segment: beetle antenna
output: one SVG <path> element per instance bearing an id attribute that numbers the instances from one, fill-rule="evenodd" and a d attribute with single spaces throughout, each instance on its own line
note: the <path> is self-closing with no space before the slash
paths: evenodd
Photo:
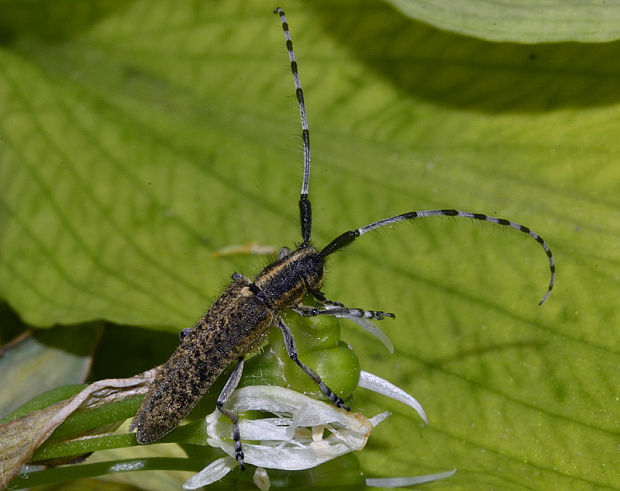
<path id="1" fill-rule="evenodd" d="M 553 256 L 549 247 L 542 237 L 527 227 L 512 221 L 502 218 L 497 218 L 483 214 L 449 209 L 444 210 L 435 210 L 415 211 L 383 219 L 370 224 L 358 229 L 345 232 L 334 239 L 320 252 L 321 257 L 325 257 L 347 246 L 360 236 L 373 230 L 405 220 L 412 220 L 432 216 L 453 216 L 491 222 L 496 224 L 510 227 L 527 234 L 542 246 L 548 258 L 550 273 L 550 281 L 546 292 L 539 305 L 543 304 L 549 296 L 553 288 L 555 281 L 555 268 Z"/>
<path id="2" fill-rule="evenodd" d="M 284 11 L 279 7 L 274 10 L 274 13 L 280 16 L 286 41 L 286 45 L 291 65 L 291 69 L 294 81 L 295 88 L 299 106 L 302 130 L 302 137 L 304 152 L 304 171 L 300 198 L 299 203 L 300 217 L 302 237 L 303 241 L 302 246 L 309 245 L 311 238 L 311 224 L 312 220 L 311 205 L 308 197 L 311 157 L 310 148 L 309 131 L 303 93 L 299 76 L 297 64 L 293 50 L 293 46 L 287 21 Z"/>

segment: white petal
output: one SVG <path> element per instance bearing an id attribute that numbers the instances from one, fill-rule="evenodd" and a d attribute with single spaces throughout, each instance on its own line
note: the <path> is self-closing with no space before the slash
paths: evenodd
<path id="1" fill-rule="evenodd" d="M 358 386 L 381 394 L 404 403 L 413 408 L 428 425 L 427 417 L 419 402 L 412 396 L 388 381 L 368 372 L 362 370 L 359 377 Z"/>
<path id="2" fill-rule="evenodd" d="M 358 413 L 352 413 L 338 408 L 332 404 L 321 401 L 318 401 L 307 396 L 302 396 L 307 399 L 301 404 L 299 408 L 293 416 L 293 425 L 309 427 L 324 425 L 331 423 L 337 423 L 354 431 L 366 434 L 371 432 L 373 428 L 366 417 Z"/>
<path id="3" fill-rule="evenodd" d="M 341 317 L 346 318 L 354 322 L 374 336 L 378 338 L 392 355 L 394 353 L 394 349 L 393 345 L 387 335 L 378 327 L 373 323 L 367 319 L 358 317 L 351 315 L 333 315 L 336 317 Z"/>
<path id="4" fill-rule="evenodd" d="M 205 467 L 202 471 L 188 479 L 183 485 L 183 489 L 196 489 L 210 484 L 222 478 L 232 470 L 236 464 L 236 460 L 230 457 L 224 457 L 212 462 L 209 466 Z"/>
<path id="5" fill-rule="evenodd" d="M 333 405 L 278 386 L 250 386 L 236 390 L 228 404 L 235 412 L 242 412 L 250 409 L 271 412 L 279 416 L 270 418 L 240 421 L 240 431 L 243 443 L 244 458 L 247 463 L 261 467 L 289 470 L 307 469 L 354 450 L 362 450 L 375 425 L 361 414 L 348 412 Z M 235 455 L 234 445 L 231 440 L 232 424 L 217 411 L 206 418 L 209 445 L 220 448 L 231 457 Z"/>
<path id="6" fill-rule="evenodd" d="M 271 485 L 269 477 L 265 469 L 261 467 L 257 467 L 254 473 L 253 477 L 253 481 L 256 486 L 262 491 L 268 491 Z"/>
<path id="7" fill-rule="evenodd" d="M 453 476 L 457 469 L 453 469 L 453 470 L 435 474 L 408 477 L 390 478 L 366 478 L 366 485 L 372 487 L 382 487 L 389 488 L 410 486 L 423 483 L 444 479 Z"/>
<path id="8" fill-rule="evenodd" d="M 282 424 L 278 424 L 279 419 L 271 418 L 267 419 L 245 420 L 241 419 L 239 423 L 240 427 L 240 431 L 244 440 L 270 440 L 291 441 L 295 436 L 295 428 L 289 425 L 283 426 Z"/>
<path id="9" fill-rule="evenodd" d="M 330 423 L 337 423 L 363 433 L 373 430 L 366 418 L 356 413 L 352 413 L 336 407 L 332 404 L 314 399 L 303 394 L 278 386 L 247 386 L 235 391 L 229 403 L 234 412 L 243 412 L 249 410 L 256 410 L 278 414 L 288 414 L 292 416 L 291 426 L 297 426 L 310 427 L 324 425 Z"/>
<path id="10" fill-rule="evenodd" d="M 322 441 L 335 446 L 339 442 L 340 442 L 347 446 L 351 450 L 359 450 L 363 449 L 368 439 L 369 432 L 363 433 L 346 428 L 341 429 L 330 427 L 331 435 Z"/>
<path id="11" fill-rule="evenodd" d="M 381 413 L 371 418 L 370 417 L 370 421 L 374 427 L 375 427 L 383 421 L 389 416 L 391 415 L 391 412 L 387 411 L 382 413 Z"/>
<path id="12" fill-rule="evenodd" d="M 289 446 L 277 447 L 243 442 L 244 460 L 246 463 L 261 467 L 285 470 L 301 470 L 311 468 L 349 452 L 353 449 L 342 443 L 331 445 L 325 441 L 318 445 L 311 445 L 308 447 L 293 447 Z M 231 457 L 235 454 L 234 444 L 227 442 L 222 442 L 219 447 Z"/>

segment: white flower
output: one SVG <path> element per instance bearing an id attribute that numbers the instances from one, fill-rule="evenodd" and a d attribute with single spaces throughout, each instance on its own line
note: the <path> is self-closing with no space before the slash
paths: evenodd
<path id="1" fill-rule="evenodd" d="M 259 475 L 255 475 L 255 479 L 265 483 L 264 468 L 291 470 L 308 469 L 349 452 L 363 449 L 373 428 L 389 416 L 389 412 L 381 413 L 369 419 L 359 413 L 351 413 L 327 403 L 279 386 L 248 386 L 235 391 L 226 406 L 237 413 L 252 410 L 270 414 L 264 418 L 251 420 L 240 418 L 239 422 L 245 462 L 257 466 Z M 222 478 L 239 464 L 235 460 L 234 444 L 231 439 L 233 425 L 217 410 L 206 417 L 208 444 L 221 449 L 228 455 L 213 462 L 199 473 L 184 483 L 184 489 L 195 489 L 212 483 Z M 426 416 L 421 406 L 412 396 L 390 383 L 372 374 L 361 371 L 359 385 L 405 403 L 414 408 L 426 423 Z M 394 478 L 386 480 L 367 479 L 368 486 L 402 486 L 447 477 L 451 472 L 411 478 Z"/>
<path id="2" fill-rule="evenodd" d="M 244 461 L 257 467 L 290 470 L 308 469 L 351 451 L 362 449 L 374 427 L 390 414 L 386 412 L 369 419 L 358 413 L 351 413 L 327 403 L 279 386 L 248 386 L 235 391 L 228 404 L 231 409 L 237 413 L 252 410 L 270 413 L 274 416 L 254 420 L 240 419 L 240 432 L 244 440 L 257 441 L 261 443 L 243 443 Z M 220 479 L 236 466 L 234 443 L 229 439 L 232 432 L 231 423 L 216 410 L 206 417 L 208 445 L 221 448 L 228 456 L 214 462 L 183 485 L 187 489 L 194 489 Z"/>

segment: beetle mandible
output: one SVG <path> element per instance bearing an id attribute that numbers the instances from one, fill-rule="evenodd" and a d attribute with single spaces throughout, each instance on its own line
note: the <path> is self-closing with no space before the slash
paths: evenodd
<path id="1" fill-rule="evenodd" d="M 288 355 L 301 369 L 317 383 L 321 391 L 338 407 L 349 410 L 344 401 L 322 381 L 318 375 L 298 358 L 293 334 L 280 315 L 289 308 L 301 316 L 329 315 L 339 317 L 380 320 L 395 317 L 393 313 L 345 307 L 342 303 L 328 300 L 321 290 L 326 258 L 370 231 L 402 221 L 432 216 L 450 216 L 474 219 L 511 227 L 527 234 L 542 246 L 548 258 L 551 275 L 547 290 L 540 304 L 548 298 L 555 283 L 555 267 L 551 250 L 541 236 L 527 227 L 506 219 L 452 209 L 413 211 L 383 219 L 339 235 L 322 249 L 316 249 L 311 242 L 312 212 L 308 195 L 311 160 L 309 134 L 304 98 L 287 21 L 282 9 L 278 8 L 273 12 L 280 16 L 300 111 L 304 157 L 304 169 L 299 205 L 302 243 L 292 252 L 286 247 L 282 248 L 276 261 L 266 267 L 252 280 L 238 273 L 232 274 L 232 282 L 192 329 L 184 329 L 180 336 L 180 345 L 159 371 L 140 407 L 130 428 L 137 429 L 137 442 L 144 444 L 154 442 L 173 430 L 185 417 L 229 365 L 236 360 L 236 365 L 217 400 L 217 408 L 232 421 L 237 462 L 245 469 L 237 415 L 224 406 L 238 384 L 242 374 L 245 354 L 254 352 L 260 347 L 271 327 L 277 327 L 281 330 Z M 317 307 L 301 304 L 302 298 L 309 293 L 321 306 Z"/>

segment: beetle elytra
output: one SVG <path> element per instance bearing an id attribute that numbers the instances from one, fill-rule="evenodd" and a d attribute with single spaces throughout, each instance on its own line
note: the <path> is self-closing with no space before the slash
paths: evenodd
<path id="1" fill-rule="evenodd" d="M 313 247 L 311 240 L 312 215 L 309 197 L 310 159 L 310 140 L 304 98 L 286 17 L 281 8 L 274 10 L 281 20 L 300 111 L 304 157 L 304 167 L 299 205 L 302 242 L 293 252 L 283 246 L 277 260 L 266 267 L 252 280 L 238 273 L 232 274 L 232 282 L 193 328 L 182 330 L 180 344 L 168 361 L 162 366 L 150 388 L 132 424 L 139 443 L 150 443 L 159 439 L 174 429 L 184 418 L 232 361 L 237 363 L 217 400 L 217 408 L 232 421 L 237 462 L 244 468 L 237 415 L 225 407 L 226 402 L 238 384 L 243 370 L 243 356 L 259 349 L 271 327 L 278 327 L 283 335 L 288 356 L 317 383 L 321 391 L 337 406 L 349 410 L 344 401 L 322 381 L 318 375 L 298 358 L 294 337 L 280 315 L 289 308 L 301 316 L 325 315 L 363 319 L 379 320 L 395 317 L 391 313 L 347 307 L 338 302 L 328 300 L 321 290 L 325 262 L 330 255 L 348 246 L 361 236 L 376 229 L 402 221 L 435 216 L 453 216 L 489 222 L 510 227 L 527 234 L 541 245 L 547 255 L 551 276 L 547 290 L 540 303 L 547 299 L 554 285 L 555 269 L 552 253 L 542 237 L 527 227 L 506 219 L 452 209 L 413 211 L 383 219 L 362 227 L 342 233 L 321 249 Z M 319 306 L 304 305 L 300 302 L 307 293 L 313 296 Z"/>

